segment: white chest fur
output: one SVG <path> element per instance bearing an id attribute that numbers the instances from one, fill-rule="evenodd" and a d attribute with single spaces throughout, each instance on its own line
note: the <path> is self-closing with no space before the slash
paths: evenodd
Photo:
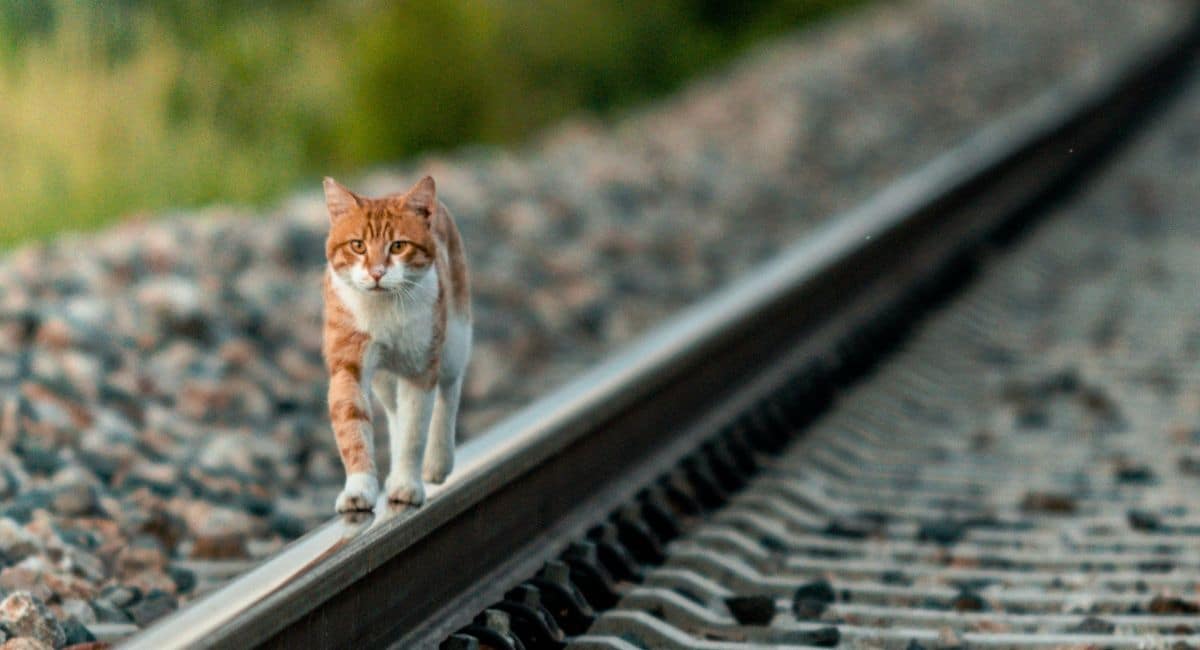
<path id="1" fill-rule="evenodd" d="M 370 294 L 354 289 L 336 274 L 331 272 L 334 291 L 353 316 L 358 329 L 371 337 L 371 348 L 367 354 L 380 368 L 408 374 L 426 367 L 431 351 L 434 326 L 434 311 L 438 289 L 436 270 L 430 269 L 418 283 L 404 292 Z"/>

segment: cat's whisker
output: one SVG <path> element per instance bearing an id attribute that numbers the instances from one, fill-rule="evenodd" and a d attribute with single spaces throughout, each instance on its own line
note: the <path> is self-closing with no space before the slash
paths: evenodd
<path id="1" fill-rule="evenodd" d="M 407 287 L 409 287 L 431 294 L 436 293 L 436 287 L 431 287 L 406 278 L 403 278 L 399 286 L 402 290 Z"/>

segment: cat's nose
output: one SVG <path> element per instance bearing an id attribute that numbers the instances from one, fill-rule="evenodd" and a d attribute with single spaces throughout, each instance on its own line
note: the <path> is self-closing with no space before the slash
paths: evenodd
<path id="1" fill-rule="evenodd" d="M 369 269 L 368 274 L 369 272 L 370 277 L 377 282 L 385 275 L 386 271 L 385 267 L 380 266 Z"/>

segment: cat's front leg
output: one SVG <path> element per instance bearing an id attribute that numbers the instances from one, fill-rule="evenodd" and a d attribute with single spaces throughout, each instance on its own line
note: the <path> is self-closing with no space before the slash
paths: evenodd
<path id="1" fill-rule="evenodd" d="M 374 460 L 373 430 L 370 420 L 369 404 L 358 377 L 349 369 L 339 369 L 331 376 L 328 399 L 331 420 L 337 445 L 347 476 L 344 488 L 337 498 L 335 508 L 338 512 L 371 511 L 379 494 L 379 489 Z"/>
<path id="2" fill-rule="evenodd" d="M 421 478 L 421 467 L 434 401 L 434 391 L 432 387 L 425 387 L 405 378 L 399 378 L 396 385 L 396 402 L 395 417 L 389 424 L 389 433 L 391 457 L 391 468 L 384 488 L 390 503 L 417 506 L 424 502 L 424 488 Z"/>
<path id="3" fill-rule="evenodd" d="M 340 513 L 372 511 L 378 497 L 379 491 L 378 479 L 374 471 L 348 474 L 343 491 L 338 495 L 335 505 L 336 511 Z"/>

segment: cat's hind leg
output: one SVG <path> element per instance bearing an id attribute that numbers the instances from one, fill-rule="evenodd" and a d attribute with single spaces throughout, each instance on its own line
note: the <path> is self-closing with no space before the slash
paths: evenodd
<path id="1" fill-rule="evenodd" d="M 424 387 L 403 377 L 398 377 L 396 381 L 394 415 L 389 416 L 389 432 L 391 464 L 389 475 L 385 483 L 385 491 L 390 502 L 396 504 L 418 506 L 424 502 L 424 488 L 421 478 L 421 465 L 426 446 L 426 441 L 434 404 L 434 389 Z"/>
<path id="2" fill-rule="evenodd" d="M 439 385 L 434 405 L 428 443 L 424 455 L 422 474 L 425 481 L 435 484 L 441 484 L 453 469 L 456 438 L 455 430 L 462 385 L 462 376 L 460 375 L 452 380 Z"/>
<path id="3" fill-rule="evenodd" d="M 469 359 L 472 337 L 472 326 L 469 317 L 460 317 L 449 318 L 446 338 L 443 347 L 437 394 L 430 428 L 428 445 L 425 451 L 422 469 L 423 478 L 430 483 L 441 484 L 453 470 L 456 439 L 456 424 L 464 375 Z"/>

